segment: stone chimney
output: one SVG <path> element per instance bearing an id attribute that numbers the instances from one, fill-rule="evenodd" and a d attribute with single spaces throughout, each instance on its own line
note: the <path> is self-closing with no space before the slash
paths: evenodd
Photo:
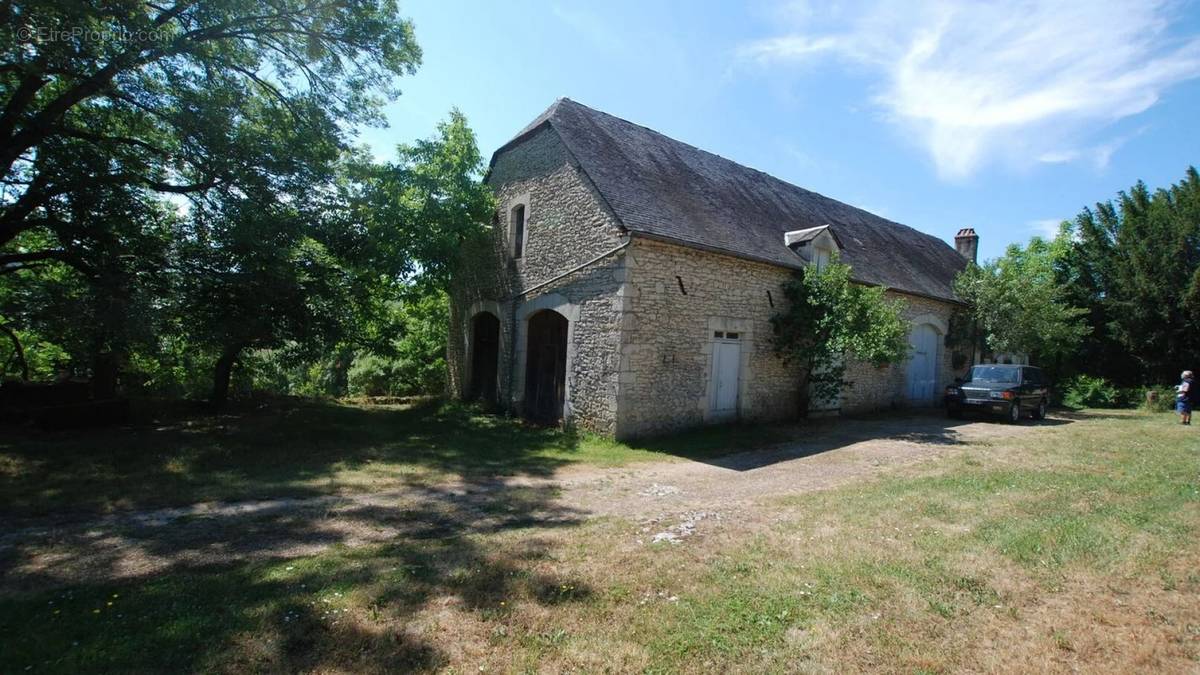
<path id="1" fill-rule="evenodd" d="M 977 263 L 978 246 L 979 238 L 973 228 L 964 228 L 959 230 L 955 238 L 955 247 L 958 253 L 970 262 Z"/>

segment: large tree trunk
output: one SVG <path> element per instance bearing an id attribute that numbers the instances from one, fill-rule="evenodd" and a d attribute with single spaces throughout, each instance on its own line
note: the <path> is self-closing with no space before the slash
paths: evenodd
<path id="1" fill-rule="evenodd" d="M 108 399 L 117 397 L 117 388 L 120 364 L 122 360 L 122 355 L 116 351 L 101 351 L 94 354 L 91 383 L 92 396 L 96 399 Z"/>
<path id="2" fill-rule="evenodd" d="M 243 348 L 241 345 L 234 345 L 225 348 L 215 364 L 214 373 L 213 387 L 209 402 L 212 408 L 218 410 L 223 409 L 227 402 L 232 371 Z"/>

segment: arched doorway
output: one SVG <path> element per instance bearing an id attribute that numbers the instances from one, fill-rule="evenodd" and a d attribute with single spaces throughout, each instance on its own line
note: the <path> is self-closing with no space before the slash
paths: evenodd
<path id="1" fill-rule="evenodd" d="M 926 323 L 914 327 L 909 338 L 911 352 L 906 371 L 906 396 L 909 402 L 918 405 L 930 405 L 934 403 L 937 379 L 937 371 L 939 334 L 934 326 Z"/>
<path id="2" fill-rule="evenodd" d="M 549 424 L 555 423 L 562 418 L 564 398 L 568 327 L 568 320 L 560 314 L 551 310 L 543 310 L 532 315 L 528 320 L 528 333 L 526 355 L 524 411 L 526 417 L 533 421 Z"/>
<path id="3" fill-rule="evenodd" d="M 480 312 L 472 319 L 471 332 L 472 337 L 471 350 L 471 384 L 468 398 L 495 402 L 497 390 L 497 372 L 500 332 L 499 319 L 489 312 Z"/>

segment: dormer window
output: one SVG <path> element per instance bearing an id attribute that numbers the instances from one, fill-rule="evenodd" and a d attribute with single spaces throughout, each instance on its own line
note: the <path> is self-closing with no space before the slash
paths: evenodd
<path id="1" fill-rule="evenodd" d="M 822 247 L 818 246 L 813 248 L 812 257 L 812 265 L 813 263 L 819 272 L 827 267 L 830 261 L 832 254 L 832 250 L 826 247 Z"/>
<path id="2" fill-rule="evenodd" d="M 784 244 L 808 264 L 814 266 L 818 270 L 823 270 L 832 261 L 835 251 L 841 251 L 843 247 L 837 235 L 829 225 L 784 232 Z"/>
<path id="3" fill-rule="evenodd" d="M 525 204 L 517 204 L 511 211 L 510 218 L 513 246 L 513 258 L 519 258 L 523 257 L 524 252 L 526 217 Z"/>

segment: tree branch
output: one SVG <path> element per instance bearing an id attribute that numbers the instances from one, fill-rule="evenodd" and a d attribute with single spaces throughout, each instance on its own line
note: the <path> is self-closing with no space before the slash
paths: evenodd
<path id="1" fill-rule="evenodd" d="M 57 261 L 68 265 L 86 275 L 94 275 L 94 269 L 85 263 L 76 255 L 64 249 L 48 249 L 40 251 L 5 254 L 0 254 L 0 275 L 24 270 L 43 265 L 52 261 Z"/>
<path id="2" fill-rule="evenodd" d="M 14 354 L 12 359 L 16 361 L 20 368 L 23 381 L 28 381 L 30 376 L 28 363 L 25 357 L 24 351 L 18 336 L 12 328 L 6 324 L 0 324 L 0 332 L 7 335 L 14 348 Z M 7 364 L 5 364 L 5 371 L 7 371 Z"/>

